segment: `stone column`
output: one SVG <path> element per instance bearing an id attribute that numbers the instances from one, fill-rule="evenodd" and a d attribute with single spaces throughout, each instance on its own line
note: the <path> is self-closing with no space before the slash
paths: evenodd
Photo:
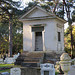
<path id="1" fill-rule="evenodd" d="M 70 69 L 71 64 L 70 60 L 71 60 L 70 56 L 66 53 L 63 53 L 60 58 L 60 64 L 61 68 L 64 73 L 64 75 L 68 75 L 68 73 Z"/>

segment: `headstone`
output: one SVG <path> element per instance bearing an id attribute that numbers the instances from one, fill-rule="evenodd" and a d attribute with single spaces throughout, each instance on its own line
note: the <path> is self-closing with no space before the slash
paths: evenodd
<path id="1" fill-rule="evenodd" d="M 0 74 L 2 75 L 11 75 L 7 72 L 3 72 L 3 73 Z"/>
<path id="2" fill-rule="evenodd" d="M 12 57 L 8 58 L 5 58 L 4 63 L 9 64 L 11 64 L 15 62 L 15 59 Z"/>
<path id="3" fill-rule="evenodd" d="M 41 64 L 40 66 L 41 70 L 41 75 L 55 75 L 55 71 L 54 64 L 46 63 L 45 64 Z"/>
<path id="4" fill-rule="evenodd" d="M 4 63 L 3 62 L 3 59 L 1 57 L 0 59 L 0 64 Z"/>
<path id="5" fill-rule="evenodd" d="M 20 68 L 12 68 L 10 71 L 10 75 L 21 75 L 21 72 Z"/>

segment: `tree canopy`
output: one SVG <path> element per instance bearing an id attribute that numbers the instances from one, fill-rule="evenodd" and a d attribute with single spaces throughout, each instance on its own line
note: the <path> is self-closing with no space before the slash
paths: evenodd
<path id="1" fill-rule="evenodd" d="M 19 10 L 21 2 L 20 1 L 16 2 L 12 0 L 0 0 L 0 30 L 1 28 L 0 33 L 1 36 L 0 37 L 1 38 L 0 43 L 1 43 L 0 47 L 0 51 L 4 52 L 8 52 L 11 53 L 10 55 L 12 56 L 12 52 L 14 53 L 16 51 L 17 53 L 17 50 L 14 50 L 14 49 L 18 49 L 19 52 L 20 49 L 22 49 L 22 40 L 20 40 L 18 44 L 15 48 L 14 44 L 15 46 L 17 43 L 16 42 L 14 43 L 15 40 L 13 39 L 17 38 L 20 39 L 20 36 L 22 38 L 22 23 L 18 21 L 17 17 L 17 13 Z M 17 46 L 21 46 L 18 48 Z M 12 30 L 13 28 L 13 32 Z M 20 30 L 21 32 L 19 32 Z M 13 51 L 12 50 L 13 48 Z"/>
<path id="2" fill-rule="evenodd" d="M 58 16 L 64 19 L 65 19 L 65 14 L 67 19 L 67 20 L 69 24 L 69 26 L 68 31 L 64 32 L 67 33 L 69 31 L 67 38 L 68 38 L 69 36 L 69 40 L 67 39 L 69 41 L 66 43 L 69 43 L 69 47 L 70 47 L 72 42 L 72 45 L 75 45 L 73 40 L 75 39 L 74 36 L 74 28 L 71 28 L 72 21 L 73 22 L 75 22 L 75 6 L 74 2 L 75 2 L 74 0 L 50 0 L 46 1 L 44 0 L 40 0 L 40 3 L 39 0 L 33 0 L 33 2 L 29 2 L 28 5 L 29 6 L 27 6 L 22 10 L 19 9 L 22 8 L 21 3 L 22 3 L 21 0 L 20 0 L 17 2 L 16 2 L 12 0 L 0 0 L 0 39 L 1 37 L 0 42 L 0 50 L 4 52 L 4 51 L 7 52 L 8 52 L 9 48 L 9 25 L 10 23 L 12 26 L 12 34 L 13 32 L 12 38 L 13 36 L 12 40 L 13 44 L 12 45 L 13 47 L 12 48 L 13 52 L 12 50 L 13 53 L 18 52 L 20 52 L 21 51 L 23 46 L 22 44 L 23 40 L 22 35 L 23 37 L 22 32 L 23 31 L 22 26 L 23 25 L 18 19 L 18 17 L 24 14 L 33 7 L 37 5 L 41 6 L 42 8 L 46 9 L 46 11 L 54 13 Z M 12 24 L 11 22 L 10 18 L 11 20 L 12 18 Z"/>

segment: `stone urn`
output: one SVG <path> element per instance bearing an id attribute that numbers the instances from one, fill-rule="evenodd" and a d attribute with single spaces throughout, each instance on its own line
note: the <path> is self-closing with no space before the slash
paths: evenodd
<path id="1" fill-rule="evenodd" d="M 63 53 L 60 58 L 60 62 L 59 62 L 62 70 L 64 73 L 64 75 L 68 75 L 69 69 L 70 71 L 71 61 L 70 63 L 71 58 L 70 57 L 67 53 Z"/>

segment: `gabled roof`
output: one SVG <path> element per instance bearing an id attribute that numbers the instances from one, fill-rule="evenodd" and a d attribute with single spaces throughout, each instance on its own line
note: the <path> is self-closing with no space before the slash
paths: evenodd
<path id="1" fill-rule="evenodd" d="M 36 6 L 34 7 L 27 12 L 21 17 L 20 18 L 21 22 L 23 20 L 32 20 L 36 19 L 34 20 L 38 19 L 42 19 L 51 18 L 55 18 L 64 22 L 65 22 L 67 21 L 63 19 L 58 17 L 53 13 L 47 11 L 41 7 L 40 6 Z M 48 15 L 46 15 L 39 17 L 28 17 L 26 16 L 30 14 L 35 10 L 38 9 L 47 14 Z M 43 14 L 38 14 L 41 15 Z M 38 11 L 37 10 L 37 12 L 38 12 Z M 37 16 L 38 16 L 38 15 L 37 14 Z"/>

